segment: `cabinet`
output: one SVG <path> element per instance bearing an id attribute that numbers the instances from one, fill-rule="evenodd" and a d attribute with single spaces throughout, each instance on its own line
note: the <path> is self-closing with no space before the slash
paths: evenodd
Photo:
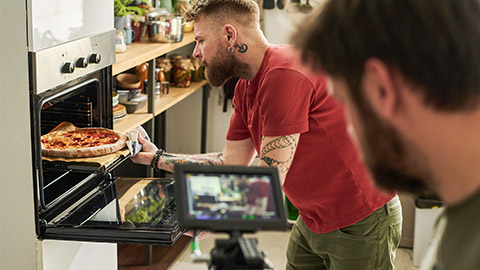
<path id="1" fill-rule="evenodd" d="M 154 80 L 148 79 L 148 105 L 134 113 L 128 114 L 125 118 L 118 120 L 114 123 L 114 129 L 121 132 L 125 133 L 140 125 L 148 123 L 149 127 L 149 134 L 155 131 L 154 126 L 156 121 L 150 121 L 181 101 L 200 89 L 203 89 L 202 120 L 202 125 L 201 152 L 205 152 L 206 146 L 206 132 L 207 96 L 208 86 L 206 81 L 198 82 L 192 82 L 189 88 L 184 88 L 170 87 L 169 94 L 161 96 L 154 94 Z M 116 62 L 112 67 L 112 75 L 116 75 L 146 62 L 149 62 L 149 79 L 154 77 L 155 58 L 163 55 L 190 44 L 195 41 L 193 33 L 185 33 L 182 41 L 178 43 L 161 43 L 139 42 L 128 45 L 126 52 L 116 54 Z M 162 127 L 161 131 L 165 130 Z M 162 148 L 162 141 L 160 145 Z"/>

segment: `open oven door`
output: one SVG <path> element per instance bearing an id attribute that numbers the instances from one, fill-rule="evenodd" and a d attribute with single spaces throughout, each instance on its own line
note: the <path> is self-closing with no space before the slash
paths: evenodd
<path id="1" fill-rule="evenodd" d="M 164 245 L 173 245 L 182 234 L 177 222 L 174 195 L 174 183 L 172 179 L 150 178 L 106 178 L 94 173 L 86 177 L 78 173 L 69 172 L 69 177 L 62 176 L 63 180 L 71 180 L 78 179 L 90 182 L 83 190 L 76 190 L 77 196 L 70 196 L 61 204 L 51 208 L 41 215 L 39 227 L 39 239 L 52 239 L 120 243 L 130 243 Z"/>

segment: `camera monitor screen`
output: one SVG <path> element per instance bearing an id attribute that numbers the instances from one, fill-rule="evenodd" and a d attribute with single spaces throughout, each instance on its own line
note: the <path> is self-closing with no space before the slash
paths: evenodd
<path id="1" fill-rule="evenodd" d="M 175 170 L 175 191 L 179 224 L 183 229 L 206 229 L 212 231 L 232 231 L 251 232 L 259 230 L 285 230 L 287 226 L 284 204 L 277 169 L 264 167 L 205 166 L 197 165 L 176 165 Z"/>

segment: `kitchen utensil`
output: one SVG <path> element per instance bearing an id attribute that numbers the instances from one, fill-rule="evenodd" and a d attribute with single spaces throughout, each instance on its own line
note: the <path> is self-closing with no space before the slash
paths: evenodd
<path id="1" fill-rule="evenodd" d="M 148 95 L 143 94 L 139 94 L 134 98 L 130 100 L 125 100 L 121 99 L 120 102 L 120 103 L 126 107 L 126 112 L 128 113 L 132 113 L 136 111 L 137 109 L 141 108 L 146 104 L 147 96 Z"/>
<path id="2" fill-rule="evenodd" d="M 125 89 L 139 89 L 141 84 L 141 82 L 139 76 L 133 74 L 127 73 L 123 73 L 118 75 L 117 76 L 117 84 L 118 88 Z"/>
<path id="3" fill-rule="evenodd" d="M 118 105 L 119 101 L 119 96 L 117 92 L 112 92 L 112 106 L 114 107 Z"/>
<path id="4" fill-rule="evenodd" d="M 183 17 L 180 15 L 174 15 L 155 12 L 147 14 L 147 30 L 150 42 L 156 42 L 171 43 L 178 42 L 182 41 L 184 32 L 183 21 Z"/>
<path id="5" fill-rule="evenodd" d="M 132 43 L 135 38 L 136 34 L 136 32 L 132 29 L 125 29 L 126 35 L 126 44 L 128 45 Z"/>
<path id="6" fill-rule="evenodd" d="M 139 21 L 135 22 L 133 20 L 132 24 L 132 28 L 135 32 L 135 33 L 134 37 L 133 42 L 139 42 L 142 37 L 142 27 L 144 27 L 144 23 Z"/>
<path id="7" fill-rule="evenodd" d="M 138 95 L 139 97 L 141 93 L 141 89 L 136 89 L 132 90 L 118 90 L 119 98 L 119 102 L 121 103 L 135 99 Z"/>

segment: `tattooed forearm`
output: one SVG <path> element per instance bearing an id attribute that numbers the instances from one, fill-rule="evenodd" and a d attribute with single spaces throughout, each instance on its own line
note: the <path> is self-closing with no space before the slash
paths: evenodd
<path id="1" fill-rule="evenodd" d="M 224 164 L 223 159 L 223 155 L 220 151 L 219 153 L 213 153 L 194 155 L 187 155 L 179 154 L 165 153 L 162 155 L 163 161 L 163 165 L 164 166 L 160 165 L 162 169 L 173 170 L 174 164 L 191 164 L 208 165 L 212 165 L 219 166 Z"/>
<path id="2" fill-rule="evenodd" d="M 296 148 L 297 143 L 298 135 L 287 135 L 289 136 L 285 136 L 277 138 L 267 143 L 262 149 L 261 156 L 263 156 L 269 153 L 278 149 L 287 148 L 291 148 L 289 149 L 293 158 L 293 153 Z M 262 140 L 265 140 L 265 137 L 263 137 Z"/>
<path id="3" fill-rule="evenodd" d="M 262 143 L 263 146 L 261 150 L 260 159 L 264 161 L 267 165 L 271 167 L 275 167 L 279 168 L 282 173 L 287 173 L 293 160 L 295 152 L 298 142 L 299 134 L 294 134 L 296 135 L 291 135 L 279 137 L 272 140 L 266 143 Z M 261 141 L 265 141 L 265 137 L 263 137 Z"/>

